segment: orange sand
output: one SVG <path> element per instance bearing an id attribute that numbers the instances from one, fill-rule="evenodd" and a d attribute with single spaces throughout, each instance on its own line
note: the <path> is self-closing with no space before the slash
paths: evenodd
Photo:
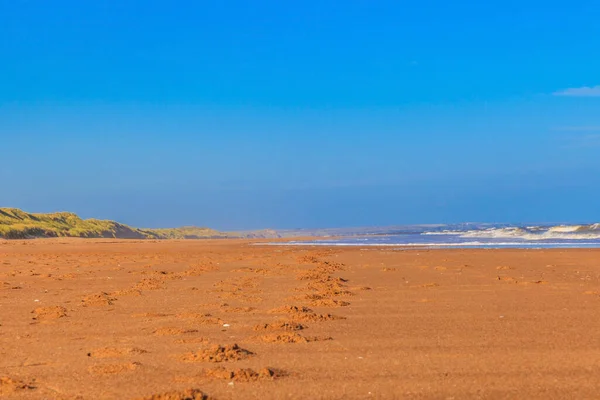
<path id="1" fill-rule="evenodd" d="M 137 241 L 58 239 L 0 242 L 0 398 L 33 399 L 307 399 L 329 399 L 598 398 L 600 378 L 600 250 L 417 250 L 395 251 L 390 249 L 253 246 L 249 240 L 175 241 Z"/>

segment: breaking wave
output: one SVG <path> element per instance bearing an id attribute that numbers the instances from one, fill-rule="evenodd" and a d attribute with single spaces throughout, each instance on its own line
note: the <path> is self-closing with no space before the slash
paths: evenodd
<path id="1" fill-rule="evenodd" d="M 460 242 L 418 243 L 367 243 L 345 242 L 327 242 L 315 241 L 313 242 L 308 241 L 304 242 L 278 242 L 256 243 L 260 245 L 299 245 L 322 246 L 363 246 L 408 247 L 465 247 L 474 246 L 478 247 L 497 246 L 516 246 L 520 247 L 525 246 L 530 247 L 535 247 L 541 245 L 537 243 L 497 242 L 474 241 Z M 560 246 L 596 246 L 599 244 L 594 242 L 586 243 L 571 243 L 571 244 L 563 242 L 547 242 L 542 245 L 551 247 Z"/>
<path id="2" fill-rule="evenodd" d="M 530 241 L 550 240 L 554 239 L 571 240 L 579 240 L 600 239 L 600 223 L 586 225 L 562 225 L 547 227 L 538 226 L 522 227 L 508 227 L 467 230 L 468 231 L 454 230 L 447 230 L 435 232 L 424 232 L 423 235 L 453 235 L 464 238 L 488 238 L 499 239 L 503 238 L 518 239 Z"/>
<path id="3" fill-rule="evenodd" d="M 456 225 L 434 226 L 400 226 L 389 228 L 381 228 L 370 233 L 340 235 L 336 238 L 321 238 L 308 241 L 299 241 L 272 243 L 279 245 L 343 246 L 377 246 L 413 248 L 423 247 L 438 248 L 594 248 L 600 248 L 600 224 L 578 225 L 517 226 L 513 225 L 465 223 Z"/>

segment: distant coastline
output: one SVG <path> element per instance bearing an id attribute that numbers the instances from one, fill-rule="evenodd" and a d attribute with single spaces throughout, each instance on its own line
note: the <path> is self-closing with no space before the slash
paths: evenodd
<path id="1" fill-rule="evenodd" d="M 115 221 L 94 219 L 83 219 L 74 213 L 68 212 L 44 213 L 29 213 L 16 208 L 0 208 L 0 238 L 7 239 L 27 239 L 61 237 L 139 239 L 203 239 L 226 238 L 274 238 L 279 237 L 274 230 L 265 230 L 245 232 L 222 232 L 211 228 L 190 226 L 175 228 L 148 229 L 131 227 Z"/>

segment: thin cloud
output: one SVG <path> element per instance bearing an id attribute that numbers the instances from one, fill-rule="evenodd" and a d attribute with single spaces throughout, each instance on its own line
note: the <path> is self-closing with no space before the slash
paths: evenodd
<path id="1" fill-rule="evenodd" d="M 562 90 L 552 93 L 556 96 L 582 97 L 600 97 L 600 85 L 589 87 L 587 86 L 575 88 L 569 88 Z"/>

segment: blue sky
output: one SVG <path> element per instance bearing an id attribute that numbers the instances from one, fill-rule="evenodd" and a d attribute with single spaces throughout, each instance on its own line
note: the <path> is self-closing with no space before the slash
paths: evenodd
<path id="1" fill-rule="evenodd" d="M 595 1 L 564 2 L 518 1 L 487 2 L 309 1 L 298 3 L 275 1 L 172 2 L 144 1 L 102 2 L 0 0 L 0 205 L 35 211 L 71 210 L 85 217 L 109 218 L 144 227 L 207 225 L 222 229 L 318 227 L 476 221 L 489 222 L 590 222 L 600 220 L 600 44 L 599 3 Z"/>

